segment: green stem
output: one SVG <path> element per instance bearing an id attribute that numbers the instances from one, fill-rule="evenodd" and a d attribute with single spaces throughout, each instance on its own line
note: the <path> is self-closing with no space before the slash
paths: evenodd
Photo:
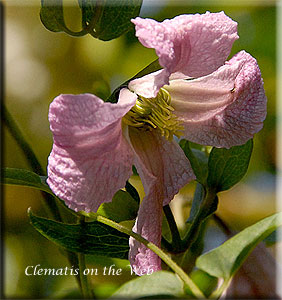
<path id="1" fill-rule="evenodd" d="M 154 244 L 145 239 L 141 236 L 140 235 L 135 233 L 131 230 L 111 220 L 99 215 L 97 215 L 97 221 L 107 225 L 134 238 L 141 243 L 158 255 L 182 280 L 189 288 L 195 297 L 203 299 L 204 298 L 205 298 L 203 294 L 199 288 L 198 287 L 190 278 L 170 257 Z"/>
<path id="2" fill-rule="evenodd" d="M 46 173 L 42 167 L 40 163 L 28 142 L 25 139 L 20 129 L 10 113 L 2 101 L 2 118 L 10 133 L 22 151 L 33 172 L 41 175 L 45 175 Z M 46 211 L 48 216 L 52 216 L 56 220 L 62 222 L 63 220 L 56 202 L 55 198 L 47 193 L 41 192 L 44 200 L 43 202 L 43 206 Z M 71 265 L 78 266 L 78 260 L 77 255 L 71 252 L 67 252 L 67 256 L 69 261 Z M 80 277 L 76 276 L 79 286 L 80 284 L 79 278 Z"/>
<path id="3" fill-rule="evenodd" d="M 163 207 L 163 209 L 171 232 L 172 242 L 172 248 L 174 252 L 178 252 L 182 250 L 182 243 L 181 239 L 173 214 L 169 205 L 167 205 Z"/>
<path id="4" fill-rule="evenodd" d="M 89 287 L 88 276 L 83 273 L 86 268 L 85 259 L 85 255 L 82 253 L 78 253 L 79 271 L 80 275 L 81 291 L 84 299 L 91 299 L 91 291 Z"/>
<path id="5" fill-rule="evenodd" d="M 46 173 L 43 169 L 41 165 L 34 152 L 29 144 L 25 139 L 20 129 L 10 113 L 9 112 L 4 103 L 2 103 L 2 118 L 7 128 L 14 139 L 22 151 L 33 172 L 42 175 L 46 175 Z M 56 205 L 55 199 L 51 196 L 47 194 L 42 192 L 44 200 L 43 205 L 48 214 L 53 217 L 58 221 L 62 221 Z"/>
<path id="6" fill-rule="evenodd" d="M 217 202 L 218 202 L 216 193 L 212 190 L 208 190 L 203 201 L 200 206 L 196 215 L 189 229 L 189 230 L 183 240 L 183 244 L 185 245 L 187 250 L 191 247 L 194 241 L 196 240 L 200 230 L 202 222 L 208 218 L 212 213 L 214 213 L 217 207 Z"/>
<path id="7" fill-rule="evenodd" d="M 197 237 L 188 250 L 183 253 L 182 258 L 182 259 L 179 263 L 179 264 L 185 272 L 189 274 L 193 269 L 194 269 L 196 260 L 201 254 L 204 248 L 204 237 L 207 225 L 207 220 L 203 221 L 200 227 Z"/>
<path id="8" fill-rule="evenodd" d="M 174 251 L 172 244 L 168 241 L 162 236 L 161 243 L 162 248 L 163 248 L 168 252 L 173 253 Z"/>
<path id="9" fill-rule="evenodd" d="M 84 270 L 86 270 L 85 255 L 84 253 L 78 253 L 79 274 L 80 276 L 80 286 L 82 294 L 84 299 L 88 299 L 93 298 L 92 291 L 88 278 L 88 276 L 84 274 Z M 79 224 L 82 226 L 86 225 L 85 224 L 85 216 L 80 216 L 79 219 Z"/>
<path id="10" fill-rule="evenodd" d="M 29 144 L 26 141 L 21 132 L 21 131 L 6 107 L 4 103 L 2 103 L 2 116 L 3 120 L 9 131 L 23 152 L 31 167 L 34 172 L 38 174 L 45 175 L 45 173 L 41 165 Z"/>
<path id="11" fill-rule="evenodd" d="M 234 234 L 227 224 L 216 214 L 213 215 L 214 220 L 216 223 L 230 239 Z M 221 297 L 222 293 L 226 290 L 230 283 L 231 279 L 229 280 L 224 280 L 224 282 L 211 294 L 209 298 L 213 299 L 217 299 Z"/>
<path id="12" fill-rule="evenodd" d="M 230 237 L 234 235 L 234 233 L 232 231 L 224 221 L 216 214 L 213 215 L 214 220 L 216 223 L 228 237 Z"/>

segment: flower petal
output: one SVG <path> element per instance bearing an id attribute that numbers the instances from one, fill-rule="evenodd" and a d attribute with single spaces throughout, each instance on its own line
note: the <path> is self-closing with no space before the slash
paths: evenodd
<path id="1" fill-rule="evenodd" d="M 142 77 L 129 82 L 128 87 L 129 89 L 137 94 L 146 98 L 152 98 L 156 97 L 158 93 L 160 88 L 166 84 L 169 84 L 169 72 L 165 69 L 163 69 L 149 74 Z"/>
<path id="2" fill-rule="evenodd" d="M 196 77 L 206 75 L 214 71 L 225 62 L 231 50 L 234 41 L 238 38 L 237 31 L 237 23 L 233 21 L 222 12 L 218 13 L 211 13 L 208 12 L 204 14 L 184 15 L 178 16 L 170 20 L 166 20 L 160 22 L 150 19 L 137 18 L 131 21 L 135 24 L 136 30 L 136 35 L 141 43 L 146 47 L 155 49 L 158 56 L 160 65 L 171 73 L 176 72 L 181 72 L 186 75 Z"/>
<path id="3" fill-rule="evenodd" d="M 170 92 L 175 113 L 183 123 L 185 129 L 184 133 L 184 137 L 193 142 L 201 144 L 227 148 L 245 143 L 257 132 L 263 127 L 263 122 L 266 116 L 266 104 L 267 100 L 265 95 L 260 71 L 256 61 L 253 57 L 244 51 L 241 51 L 223 66 L 210 75 L 193 80 L 179 80 L 171 81 L 170 85 L 164 87 Z"/>
<path id="4" fill-rule="evenodd" d="M 122 133 L 121 119 L 131 108 L 135 104 L 137 96 L 126 89 L 120 91 L 120 98 L 118 104 L 105 103 L 97 97 L 90 94 L 76 95 L 61 95 L 54 99 L 50 106 L 49 115 L 49 119 L 54 141 L 53 148 L 48 160 L 48 183 L 53 192 L 59 197 L 64 200 L 69 207 L 75 210 L 96 211 L 101 203 L 110 201 L 116 191 L 124 186 L 126 181 L 130 176 L 133 156 L 129 146 Z M 105 183 L 107 187 L 105 190 Z"/>
<path id="5" fill-rule="evenodd" d="M 188 160 L 176 142 L 169 142 L 156 131 L 146 132 L 145 130 L 141 135 L 139 130 L 130 127 L 129 135 L 135 156 L 134 163 L 137 168 L 143 184 L 146 196 L 143 199 L 139 209 L 138 216 L 133 231 L 137 232 L 143 237 L 160 247 L 161 239 L 162 211 L 162 206 L 168 204 L 181 187 L 190 181 L 195 178 Z M 161 261 L 159 257 L 145 246 L 131 237 L 130 239 L 130 248 L 129 259 L 134 270 L 139 275 L 151 270 L 156 271 L 161 269 Z"/>

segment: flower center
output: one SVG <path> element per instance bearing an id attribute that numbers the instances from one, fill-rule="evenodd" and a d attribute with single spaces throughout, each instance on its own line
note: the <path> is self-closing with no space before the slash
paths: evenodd
<path id="1" fill-rule="evenodd" d="M 170 94 L 165 89 L 161 88 L 158 94 L 155 98 L 149 98 L 149 99 L 139 96 L 134 107 L 125 115 L 123 119 L 124 123 L 130 126 L 136 127 L 140 129 L 147 130 L 158 129 L 162 136 L 171 141 L 174 135 L 180 137 L 184 128 L 180 123 L 176 115 L 173 114 L 174 108 L 170 106 L 171 100 Z"/>

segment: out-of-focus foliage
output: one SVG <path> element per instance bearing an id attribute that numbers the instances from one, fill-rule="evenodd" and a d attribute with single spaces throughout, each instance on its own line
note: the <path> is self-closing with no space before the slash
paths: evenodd
<path id="1" fill-rule="evenodd" d="M 135 38 L 133 30 L 117 39 L 105 43 L 88 35 L 80 38 L 74 38 L 62 33 L 53 33 L 46 30 L 39 20 L 40 3 L 32 2 L 23 6 L 23 2 L 5 1 L 5 62 L 6 82 L 5 103 L 19 124 L 45 169 L 52 144 L 52 138 L 47 117 L 49 104 L 60 93 L 93 93 L 106 100 L 116 87 L 133 76 L 156 58 L 154 51 L 143 47 Z M 203 13 L 208 10 L 212 12 L 223 11 L 238 23 L 238 31 L 240 39 L 235 42 L 230 57 L 242 49 L 252 54 L 257 60 L 261 70 L 268 101 L 268 114 L 262 131 L 254 137 L 254 149 L 247 175 L 242 183 L 236 186 L 230 191 L 219 194 L 219 213 L 224 220 L 236 229 L 241 229 L 270 214 L 275 211 L 275 129 L 276 113 L 275 109 L 276 85 L 276 8 L 267 1 L 253 1 L 253 4 L 238 4 L 228 1 L 205 1 L 144 1 L 140 16 L 154 18 L 160 21 L 184 13 Z M 28 298 L 65 297 L 76 285 L 74 276 L 26 276 L 24 272 L 27 266 L 40 264 L 44 268 L 61 268 L 69 265 L 63 253 L 54 245 L 40 235 L 30 226 L 26 211 L 31 206 L 36 213 L 43 215 L 40 199 L 42 195 L 37 191 L 23 187 L 5 186 L 4 191 L 5 235 L 5 263 L 4 276 L 6 296 L 16 298 L 21 297 Z M 133 278 L 126 260 L 88 256 L 86 264 L 101 271 L 114 264 L 116 268 L 122 268 L 123 272 L 120 276 L 93 275 L 92 279 L 97 297 L 106 297 L 112 294 L 120 285 Z M 4 166 L 18 168 L 29 168 L 22 153 L 4 127 Z M 189 203 L 193 187 L 185 188 L 173 203 L 175 214 L 179 224 L 189 216 Z M 208 232 L 209 236 L 205 250 L 218 245 L 223 240 L 218 230 L 210 228 Z M 76 28 L 80 26 L 73 21 L 77 13 L 77 7 L 65 6 L 65 22 Z M 130 182 L 140 184 L 135 176 Z"/>

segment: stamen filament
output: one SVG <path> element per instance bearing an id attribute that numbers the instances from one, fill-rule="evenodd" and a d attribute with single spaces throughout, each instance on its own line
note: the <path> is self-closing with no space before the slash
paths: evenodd
<path id="1" fill-rule="evenodd" d="M 182 136 L 183 127 L 177 117 L 173 114 L 174 108 L 170 105 L 171 101 L 170 94 L 166 90 L 162 88 L 156 97 L 148 99 L 141 96 L 139 96 L 134 107 L 127 113 L 123 119 L 123 122 L 129 126 L 138 127 L 136 128 L 147 130 L 151 130 L 155 129 L 159 130 L 162 136 L 169 140 L 172 140 L 174 134 L 178 137 Z"/>

